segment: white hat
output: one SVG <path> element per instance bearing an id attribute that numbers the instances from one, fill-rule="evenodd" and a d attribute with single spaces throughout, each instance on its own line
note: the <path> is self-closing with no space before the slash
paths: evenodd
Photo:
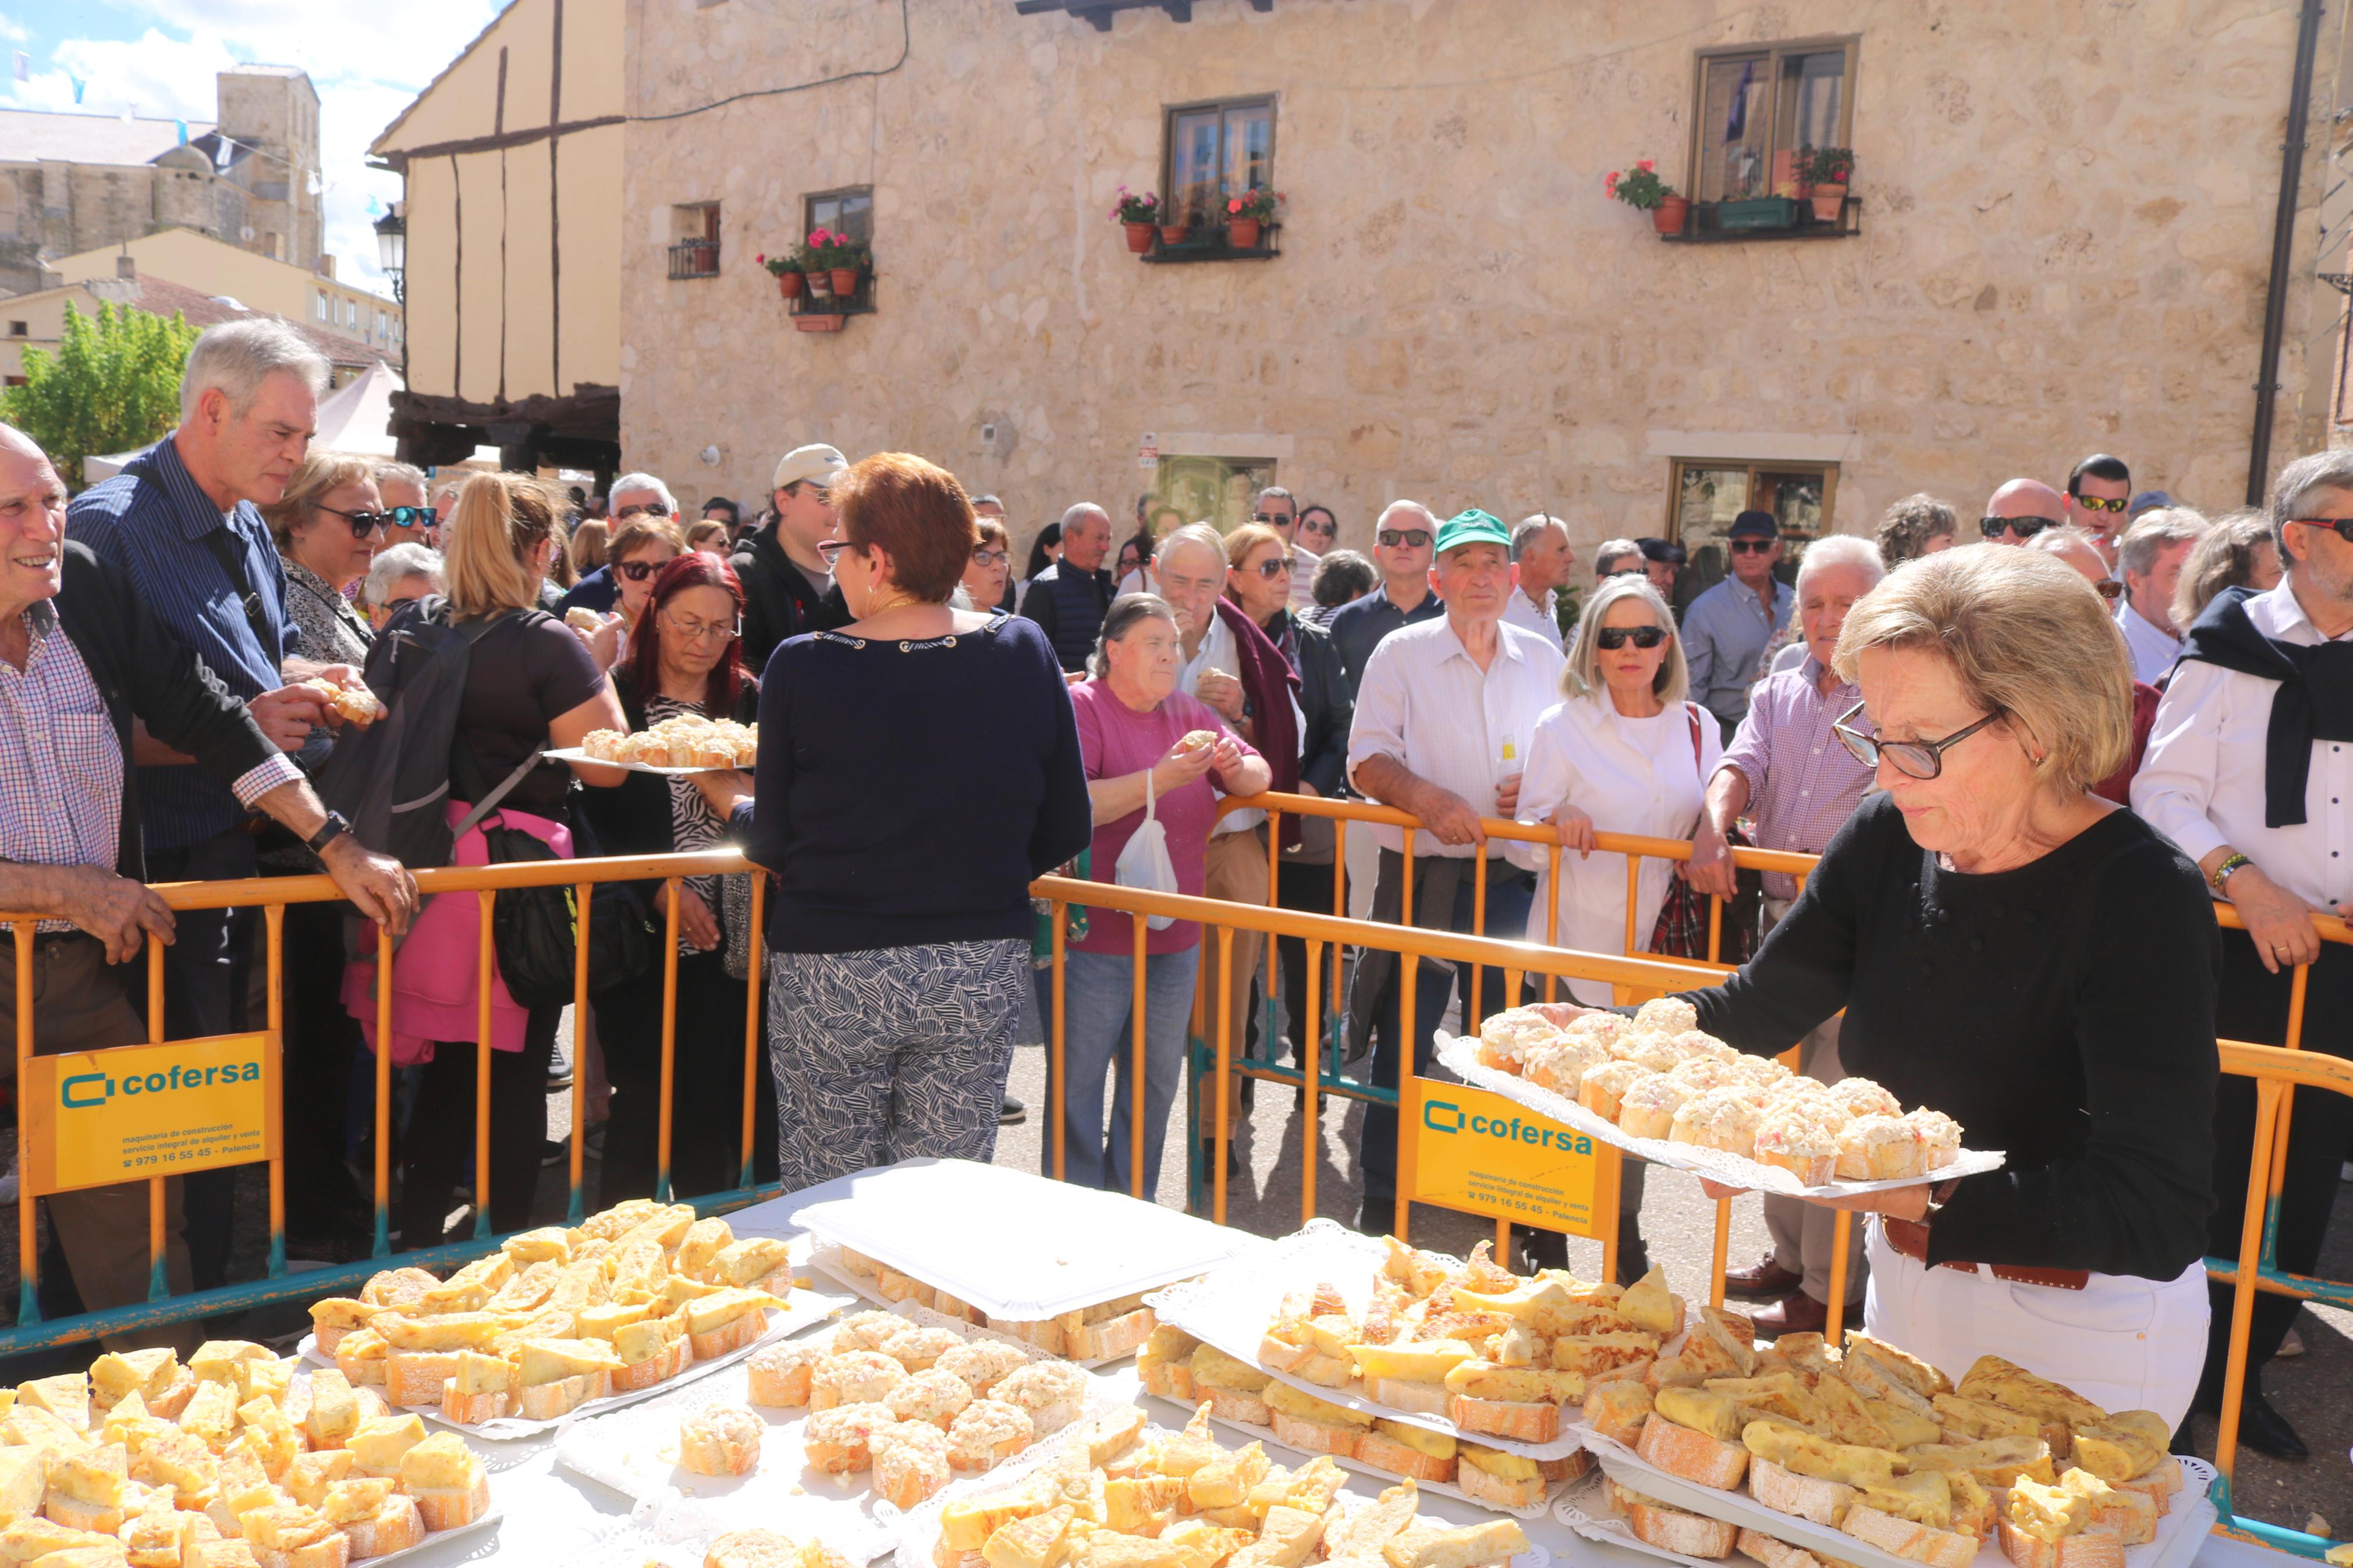
<path id="1" fill-rule="evenodd" d="M 780 461 L 775 472 L 772 489 L 781 489 L 797 482 L 809 480 L 827 483 L 849 466 L 843 455 L 832 446 L 821 444 L 801 446 L 786 454 Z"/>

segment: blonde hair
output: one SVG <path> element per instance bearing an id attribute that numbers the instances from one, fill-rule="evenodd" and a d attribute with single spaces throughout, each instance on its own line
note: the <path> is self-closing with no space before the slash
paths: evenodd
<path id="1" fill-rule="evenodd" d="M 281 553 L 289 550 L 295 527 L 313 521 L 318 503 L 327 493 L 361 481 L 375 482 L 378 472 L 377 459 L 362 455 L 311 450 L 279 500 L 260 509 Z"/>
<path id="2" fill-rule="evenodd" d="M 2245 508 L 2223 516 L 2195 545 L 2185 562 L 2171 609 L 2175 629 L 2186 633 L 2215 596 L 2227 587 L 2252 584 L 2260 549 L 2277 549 L 2269 517 L 2261 508 Z"/>
<path id="3" fill-rule="evenodd" d="M 490 473 L 473 476 L 461 486 L 454 512 L 444 534 L 443 552 L 448 595 L 456 618 L 469 619 L 538 605 L 542 576 L 533 559 L 539 547 L 549 541 L 563 542 L 565 497 L 554 488 L 527 475 Z"/>
<path id="4" fill-rule="evenodd" d="M 2032 755 L 2039 782 L 2080 791 L 2114 773 L 2128 756 L 2131 732 L 2131 676 L 2124 636 L 2088 582 L 2064 561 L 2046 552 L 1979 545 L 1957 548 L 1905 563 L 1853 605 L 1845 621 L 1832 663 L 1841 680 L 1856 681 L 1861 653 L 1875 648 L 1930 651 L 1947 659 L 1972 705 L 2003 717 Z"/>
<path id="5" fill-rule="evenodd" d="M 570 553 L 575 572 L 586 574 L 605 565 L 609 527 L 603 520 L 585 519 L 573 527 Z"/>
<path id="6" fill-rule="evenodd" d="M 1653 692 L 1670 708 L 1684 700 L 1689 690 L 1688 665 L 1673 614 L 1645 575 L 1629 574 L 1602 579 L 1580 612 L 1559 684 L 1564 696 L 1572 699 L 1600 696 L 1607 689 L 1598 668 L 1598 637 L 1609 610 L 1622 599 L 1637 599 L 1643 603 L 1667 635 L 1666 653 L 1651 686 Z"/>
<path id="7" fill-rule="evenodd" d="M 607 564 L 616 565 L 649 542 L 659 542 L 670 546 L 673 556 L 688 552 L 684 535 L 674 523 L 660 520 L 633 519 L 607 535 L 604 556 Z"/>

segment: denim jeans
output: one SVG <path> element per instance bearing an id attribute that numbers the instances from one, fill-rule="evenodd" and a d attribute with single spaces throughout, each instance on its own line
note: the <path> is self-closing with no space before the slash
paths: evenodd
<path id="1" fill-rule="evenodd" d="M 1068 952 L 1064 973 L 1066 1177 L 1071 1182 L 1122 1193 L 1130 1192 L 1134 984 L 1133 957 Z M 1148 1198 L 1156 1189 L 1167 1121 L 1182 1076 L 1199 952 L 1198 945 L 1178 952 L 1151 955 L 1145 960 L 1146 1030 L 1145 1193 Z M 1107 1087 L 1111 1114 L 1107 1152 L 1104 1131 Z M 1050 1130 L 1047 1162 L 1051 1166 Z"/>

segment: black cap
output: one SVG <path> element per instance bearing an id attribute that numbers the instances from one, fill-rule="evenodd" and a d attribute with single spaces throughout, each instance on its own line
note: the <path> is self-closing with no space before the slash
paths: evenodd
<path id="1" fill-rule="evenodd" d="M 1770 512 L 1749 508 L 1739 512 L 1726 531 L 1726 538 L 1753 537 L 1768 537 L 1777 539 L 1780 536 L 1778 521 Z"/>
<path id="2" fill-rule="evenodd" d="M 1634 542 L 1647 561 L 1681 566 L 1686 563 L 1687 554 L 1682 544 L 1658 537 L 1642 537 Z"/>

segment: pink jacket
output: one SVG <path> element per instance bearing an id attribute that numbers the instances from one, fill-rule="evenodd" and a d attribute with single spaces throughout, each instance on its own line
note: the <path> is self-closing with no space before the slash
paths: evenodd
<path id="1" fill-rule="evenodd" d="M 405 1067 L 432 1060 L 435 1041 L 478 1041 L 480 898 L 474 891 L 438 894 L 428 899 L 394 957 L 391 1055 L 394 1065 Z M 361 1023 L 370 1049 L 375 1049 L 375 963 L 371 959 L 347 963 L 342 993 L 347 1011 Z M 491 1004 L 492 1048 L 518 1052 L 523 1047 L 527 1011 L 512 998 L 501 978 L 494 973 Z M 514 810 L 500 810 L 485 822 L 522 830 L 540 839 L 561 859 L 574 857 L 569 827 L 546 818 Z M 487 843 L 479 825 L 456 843 L 451 864 L 459 867 L 487 865 Z M 454 801 L 445 808 L 453 829 L 470 808 Z"/>

